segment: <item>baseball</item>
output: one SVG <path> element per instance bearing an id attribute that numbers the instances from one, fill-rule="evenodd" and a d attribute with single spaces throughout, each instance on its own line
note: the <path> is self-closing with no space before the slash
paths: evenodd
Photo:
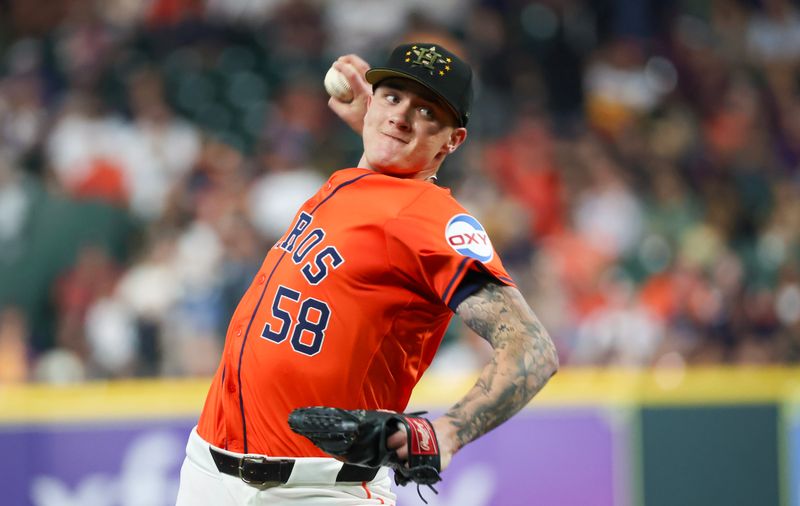
<path id="1" fill-rule="evenodd" d="M 330 96 L 342 102 L 350 102 L 353 100 L 354 96 L 347 78 L 339 71 L 333 67 L 331 67 L 326 74 L 324 80 L 324 87 Z"/>

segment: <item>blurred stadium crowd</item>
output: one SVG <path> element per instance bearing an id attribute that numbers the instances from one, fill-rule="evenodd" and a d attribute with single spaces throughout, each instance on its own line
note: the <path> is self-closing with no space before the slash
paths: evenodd
<path id="1" fill-rule="evenodd" d="M 390 0 L 51 0 L 0 0 L 0 382 L 37 381 L 59 382 L 112 377 L 205 375 L 215 368 L 229 315 L 270 247 L 287 226 L 298 206 L 335 170 L 358 162 L 360 140 L 328 110 L 321 78 L 334 58 L 353 51 L 374 64 L 400 39 L 439 41 L 462 53 L 477 69 L 477 99 L 467 144 L 444 164 L 440 181 L 483 222 L 510 271 L 557 343 L 563 364 L 667 366 L 702 363 L 780 363 L 800 360 L 800 9 L 790 0 L 542 0 L 402 1 Z M 483 361 L 487 348 L 457 322 L 449 331 L 437 368 L 468 369 Z"/>

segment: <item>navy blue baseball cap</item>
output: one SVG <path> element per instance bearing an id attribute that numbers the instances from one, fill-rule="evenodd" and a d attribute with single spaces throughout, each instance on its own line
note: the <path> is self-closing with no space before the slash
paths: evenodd
<path id="1" fill-rule="evenodd" d="M 392 52 L 385 66 L 372 68 L 366 72 L 366 80 L 375 87 L 382 81 L 391 77 L 397 77 L 411 79 L 426 87 L 444 102 L 452 111 L 461 127 L 467 126 L 473 94 L 472 87 L 472 71 L 470 66 L 454 54 L 442 46 L 431 43 L 417 43 L 399 45 Z"/>

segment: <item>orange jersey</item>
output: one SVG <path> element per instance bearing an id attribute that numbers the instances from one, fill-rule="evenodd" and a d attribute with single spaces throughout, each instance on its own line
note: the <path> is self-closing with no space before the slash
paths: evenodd
<path id="1" fill-rule="evenodd" d="M 221 360 L 197 427 L 201 437 L 211 444 L 233 451 L 287 457 L 325 456 L 308 440 L 292 432 L 287 423 L 288 414 L 296 407 L 323 405 L 352 409 L 386 409 L 403 411 L 415 386 L 431 362 L 454 312 L 448 305 L 468 270 L 480 270 L 508 285 L 512 283 L 481 225 L 450 196 L 450 191 L 422 181 L 394 178 L 367 169 L 355 168 L 336 171 L 322 188 L 301 207 L 288 231 L 269 251 L 258 274 L 238 305 L 229 326 Z"/>

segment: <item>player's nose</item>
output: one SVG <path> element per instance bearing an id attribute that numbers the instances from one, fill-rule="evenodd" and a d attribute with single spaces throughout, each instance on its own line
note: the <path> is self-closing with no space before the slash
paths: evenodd
<path id="1" fill-rule="evenodd" d="M 392 112 L 391 116 L 389 118 L 390 123 L 397 128 L 403 131 L 410 131 L 411 127 L 410 115 L 411 111 L 411 107 L 406 104 L 398 104 Z"/>

